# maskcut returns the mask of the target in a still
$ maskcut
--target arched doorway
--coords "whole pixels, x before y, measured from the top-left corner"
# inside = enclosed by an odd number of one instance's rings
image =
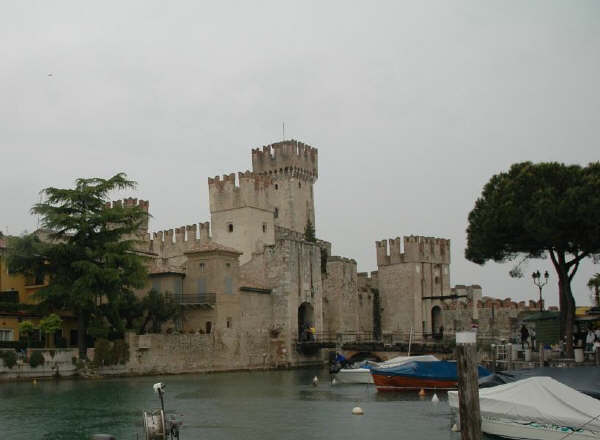
[[[315,336],[309,332],[310,328],[314,327],[314,310],[312,305],[307,302],[303,302],[298,309],[298,336],[300,341],[306,341],[312,339],[310,338]]]
[[[443,335],[442,312],[440,307],[436,305],[436,306],[432,307],[431,312],[431,317],[432,333],[433,337],[437,339],[442,339]]]

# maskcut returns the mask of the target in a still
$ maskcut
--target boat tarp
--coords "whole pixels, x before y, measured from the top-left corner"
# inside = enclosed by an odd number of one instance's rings
[[[415,361],[426,362],[436,362],[440,360],[432,355],[419,355],[417,356],[399,356],[380,363],[377,365],[380,367],[390,367],[396,365],[403,364],[407,362]]]
[[[600,430],[600,401],[588,396],[549,377],[533,377],[490,388],[483,388],[479,390],[480,409],[482,415],[512,420],[522,424],[531,422],[551,424],[578,429],[585,425],[585,429]],[[458,408],[458,391],[448,391],[449,405],[454,408]]]
[[[385,368],[386,367],[374,368],[371,370],[373,374],[378,374],[388,376],[403,376],[427,378],[445,380],[457,380],[457,369],[456,362],[441,361],[433,362],[427,362],[413,361],[406,363]],[[479,367],[479,377],[491,375],[484,367]]]
[[[584,366],[573,368],[541,367],[532,369],[513,370],[504,372],[497,372],[493,377],[485,386],[494,386],[513,382],[530,377],[541,376],[551,377],[560,382],[580,392],[591,396],[600,400],[600,368],[592,366]]]

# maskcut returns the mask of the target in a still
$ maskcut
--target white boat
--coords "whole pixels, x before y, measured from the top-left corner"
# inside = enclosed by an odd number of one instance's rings
[[[401,356],[390,359],[390,360],[378,363],[370,361],[366,361],[359,364],[354,368],[343,368],[334,374],[332,375],[338,383],[351,384],[373,384],[373,379],[370,371],[372,367],[382,368],[383,367],[391,367],[403,364],[409,361],[419,361],[423,362],[438,361],[440,360],[432,355],[424,355],[420,356]]]
[[[600,401],[577,391],[549,377],[533,377],[502,385],[479,390],[480,408],[482,420],[482,429],[484,433],[512,439],[543,440],[560,440],[566,438],[570,440],[600,440]],[[458,412],[458,391],[448,391],[448,399],[451,407]]]

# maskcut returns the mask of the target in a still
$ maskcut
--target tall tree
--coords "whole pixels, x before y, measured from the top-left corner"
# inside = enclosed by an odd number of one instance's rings
[[[50,310],[71,310],[78,318],[78,341],[80,356],[85,359],[87,326],[90,319],[101,316],[101,305],[118,307],[120,298],[145,285],[146,271],[140,257],[132,252],[137,232],[147,217],[148,213],[138,206],[107,206],[109,194],[115,190],[134,189],[137,183],[128,179],[124,172],[107,179],[97,178],[77,179],[74,188],[63,189],[51,187],[42,190],[46,200],[33,206],[32,213],[40,216],[44,229],[41,234],[32,234],[12,239],[9,248],[8,266],[11,271],[46,277],[48,284],[38,291],[42,306]]]
[[[595,275],[591,277],[588,281],[587,286],[593,293],[593,297],[592,305],[596,307],[600,306],[600,273],[596,273]]]
[[[520,257],[524,260],[531,258],[550,258],[558,276],[561,329],[566,338],[567,354],[573,356],[573,330],[575,303],[571,288],[571,283],[582,260],[600,252],[600,162],[592,163],[585,167],[555,163],[538,163],[524,162],[512,165],[509,171],[494,175],[484,187],[481,195],[468,217],[466,258],[478,264],[491,260],[498,262],[510,261]]]

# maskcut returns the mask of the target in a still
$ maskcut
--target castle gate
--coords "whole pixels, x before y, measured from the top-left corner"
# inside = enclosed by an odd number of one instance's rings
[[[307,330],[315,325],[314,316],[314,309],[312,305],[307,302],[303,302],[298,309],[298,336],[300,340],[305,340],[308,336]]]

